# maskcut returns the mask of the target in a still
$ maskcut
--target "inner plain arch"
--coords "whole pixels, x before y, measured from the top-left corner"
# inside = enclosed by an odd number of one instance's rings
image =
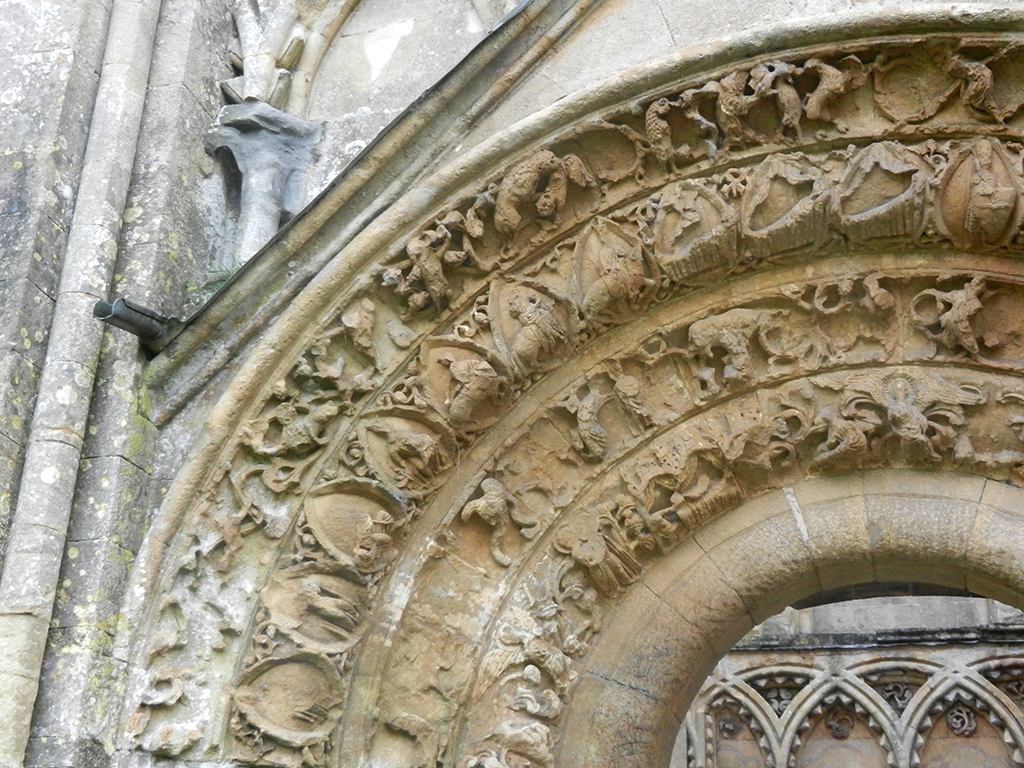
[[[560,746],[560,765],[668,766],[677,728],[696,692],[719,659],[756,624],[792,604],[828,590],[871,582],[915,581],[989,597],[1018,608],[1024,605],[1024,572],[1018,559],[1024,550],[1024,490],[971,475],[888,469],[808,480],[754,499],[710,522],[650,570],[608,616],[601,638],[580,675]]]

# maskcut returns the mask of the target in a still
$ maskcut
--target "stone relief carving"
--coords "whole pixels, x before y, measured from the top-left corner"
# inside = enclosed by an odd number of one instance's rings
[[[1019,154],[990,139],[979,138],[960,147],[950,158],[941,182],[938,219],[940,228],[956,246],[968,250],[991,250],[1004,245],[1017,234],[1024,214],[1020,200]]]
[[[598,390],[588,387],[584,396],[574,393],[560,405],[574,417],[575,422],[570,430],[571,444],[576,453],[586,461],[601,461],[607,449],[608,433],[600,424],[599,415],[602,407],[609,398]]]
[[[493,478],[486,478],[481,483],[482,496],[467,502],[460,514],[461,522],[467,522],[476,516],[491,529],[490,540],[490,551],[495,562],[504,567],[511,565],[512,559],[501,550],[501,542],[509,526],[509,520],[513,523],[523,538],[532,539],[538,534],[539,519],[522,509],[522,503],[509,493],[499,481]]]
[[[848,738],[853,727],[854,723],[853,717],[845,711],[843,707],[833,706],[828,712],[825,717],[824,722],[834,739],[844,739]]]
[[[573,153],[560,157],[548,150],[539,150],[510,169],[498,186],[495,194],[494,209],[494,225],[503,236],[510,239],[522,228],[527,220],[535,219],[541,227],[557,225],[562,208],[565,204],[570,183],[583,187],[595,187],[596,181],[584,162]]]
[[[499,685],[513,681],[517,683],[507,702],[509,708],[518,711],[546,720],[557,718],[564,708],[564,703],[555,691],[543,687],[542,674],[539,668],[532,664],[527,664],[521,672],[514,672],[499,681]]]
[[[869,137],[878,137],[878,120],[891,123],[894,137],[906,123],[926,123],[958,92],[968,120],[981,113],[1006,121],[1020,110],[1019,99],[1008,99],[1010,79],[1021,53],[1012,46],[995,47],[987,60],[1001,64],[994,69],[952,49],[929,50],[926,45],[885,53],[863,50],[797,60],[768,60],[642,105],[644,139],[629,145],[650,155],[662,175],[675,175],[696,164],[722,160],[721,155],[772,140],[782,146],[803,141],[805,129],[812,128],[824,135],[838,127],[855,134],[860,127],[839,116],[844,105],[861,104],[864,90],[877,111]],[[542,229],[558,230],[560,209],[570,183],[582,189],[629,175],[609,170],[596,177],[584,156],[544,149],[533,152],[456,208],[442,215],[409,243],[425,263],[418,268],[411,252],[410,266],[417,274],[392,272],[387,282],[408,298],[413,310],[432,304],[442,309],[451,288],[438,254],[453,249],[449,269],[457,270],[468,252],[475,267],[507,260],[520,247],[511,241],[527,220],[537,219]],[[751,258],[763,258],[796,247],[822,247],[835,205],[824,192],[838,180],[824,178],[816,163],[797,155],[767,161],[755,178],[741,184],[746,191],[744,232]],[[946,166],[948,158],[907,154],[891,141],[863,149],[860,164],[854,162],[842,194],[840,225],[856,240],[884,237],[886,220],[894,238],[922,228],[921,185]],[[999,213],[1001,202],[987,203],[981,195],[1000,200],[1019,183],[1006,148],[990,139],[978,139],[967,165],[959,156],[947,172],[946,223],[938,226],[957,243],[981,243],[987,248],[1004,247],[1011,227],[1000,228],[997,219],[1019,214],[1021,206]],[[623,115],[609,115],[579,134],[595,145],[635,131]],[[716,225],[705,208],[713,203],[692,199],[681,223],[706,238]],[[618,290],[640,278],[620,263],[619,272],[602,281]],[[977,216],[988,217],[987,235],[968,236],[964,227],[978,228]],[[461,247],[448,246],[455,228],[465,233]],[[986,181],[990,192],[970,184],[975,177]],[[600,285],[591,301],[608,301]],[[972,208],[962,203],[973,195],[978,198]],[[999,92],[999,107],[986,95]],[[729,220],[728,211],[719,211],[717,219]],[[735,193],[737,178],[726,185]],[[865,119],[851,110],[853,121]]]
[[[864,243],[891,238],[917,237],[924,227],[925,207],[925,193],[934,179],[936,158],[920,154],[894,142],[881,142],[872,144],[853,155],[837,189],[833,192],[839,228],[854,243]]]
[[[365,428],[367,437],[365,442],[376,459],[375,463],[383,473],[393,478],[396,485],[406,493],[415,496],[424,494],[431,488],[439,474],[451,467],[454,449],[445,447],[443,437],[416,421],[392,416],[383,416],[367,424]]]
[[[600,600],[614,598],[640,575],[645,558],[672,545],[697,523],[736,502],[759,483],[751,473],[739,482],[729,464],[774,472],[787,462],[801,462],[811,471],[838,466],[856,454],[861,465],[896,454],[911,462],[990,462],[989,471],[1003,472],[1012,461],[974,445],[967,433],[973,408],[993,402],[1009,409],[1018,405],[1009,388],[994,389],[905,366],[835,377],[814,375],[779,398],[760,401],[758,418],[734,420],[729,428],[710,415],[678,448],[666,444],[649,467],[630,477],[616,498],[593,503],[591,514],[555,530],[551,551],[570,567],[552,594],[552,619],[538,606],[535,620],[544,642],[510,631],[504,635],[506,656],[487,679],[509,679],[503,707],[540,719],[557,710],[572,673],[567,660],[585,650],[600,625]],[[323,653],[342,653],[358,641],[367,598],[359,580],[380,573],[394,555],[393,532],[402,513],[385,487],[333,481],[307,501],[304,523],[316,548],[321,541],[330,563],[307,564],[273,578],[262,599],[270,624],[297,646]],[[949,292],[928,285],[970,285],[970,280],[951,278],[898,281],[872,273],[862,277],[835,278],[808,285],[783,285],[759,306],[786,313],[792,333],[801,335],[801,322],[845,322],[858,318],[899,324],[896,305],[912,317],[919,296],[933,300]],[[437,425],[413,416],[408,404],[394,403],[371,419],[365,438],[377,469],[367,477],[389,478],[397,492],[430,487],[445,465],[436,449],[446,437]],[[622,403],[640,394],[639,379],[618,359],[604,378],[562,401],[615,399],[622,407],[614,444],[643,432],[629,427],[637,412]],[[485,482],[483,497],[465,506],[463,524],[478,517],[491,529],[494,560],[501,565],[501,519],[535,534],[538,518],[516,519],[507,492]],[[750,357],[748,382],[754,383],[795,372],[806,374],[836,362],[834,354],[810,355],[803,367],[777,359],[786,345],[770,334]],[[889,355],[879,340],[887,334],[884,322],[872,333],[857,335],[847,347],[848,361],[876,361]],[[685,355],[698,319],[667,335]],[[684,366],[688,380],[681,383],[697,403],[703,390],[698,374]],[[514,683],[509,674],[535,680],[530,664],[542,673],[542,687]],[[930,339],[926,329],[912,322],[900,326],[918,334],[920,350]],[[275,656],[280,641],[266,634],[270,656],[257,654],[255,662]],[[321,440],[300,429],[308,449],[317,450]],[[969,318],[984,326],[986,299]],[[706,399],[709,404],[729,395],[724,390]],[[1016,414],[999,417],[1011,428]],[[576,628],[568,627],[566,613],[572,613]],[[259,730],[248,720],[246,734]],[[816,401],[819,417],[806,404]],[[998,399],[983,392],[1006,392]]]
[[[980,405],[987,399],[978,387],[971,385],[955,385],[938,376],[908,369],[897,369],[892,371],[872,371],[854,375],[841,382],[837,379],[819,379],[815,382],[818,386],[842,388],[844,396],[839,411],[839,418],[856,425],[862,436],[842,442],[842,435],[830,433],[823,446],[825,451],[817,454],[815,460],[820,464],[826,452],[834,459],[871,446],[871,439],[896,438],[903,450],[929,461],[940,461],[944,453],[952,450],[963,456],[973,455],[973,450],[958,431],[966,421],[963,406]],[[848,434],[852,431],[845,425],[838,432]]]
[[[596,218],[585,227],[576,244],[573,255],[574,270],[572,292],[585,322],[594,326],[608,311],[636,309],[642,293],[657,282],[647,275],[651,270],[645,259],[643,242],[638,234],[609,219]]]
[[[767,338],[770,332],[785,325],[787,314],[784,310],[761,310],[739,308],[695,322],[689,327],[689,340],[695,352],[696,378],[701,384],[702,396],[706,398],[716,395],[734,382],[749,381],[753,374],[750,345],[756,337],[763,348],[773,347]]]
[[[834,123],[841,132],[845,132],[845,128],[832,118],[831,105],[843,96],[864,86],[870,73],[870,68],[866,67],[856,55],[848,55],[841,58],[833,65],[820,58],[811,58],[803,63],[802,73],[810,73],[817,77],[817,84],[803,96],[803,108],[808,120]]]
[[[599,591],[608,596],[615,597],[639,578],[642,571],[640,563],[634,555],[633,549],[619,520],[602,509],[559,528],[555,535],[553,547],[556,551],[569,556],[580,566],[584,568]]]
[[[958,736],[965,737],[969,737],[973,735],[977,732],[977,725],[976,716],[973,710],[963,703],[957,703],[950,708],[946,713],[946,721],[951,731]]]
[[[966,351],[971,357],[977,359],[980,355],[979,341],[971,325],[971,318],[983,308],[981,298],[986,288],[984,276],[976,276],[959,289],[947,291],[927,289],[913,298],[911,308],[915,324],[931,339],[947,350],[958,352]],[[987,339],[987,346],[997,346],[997,339]]]
[[[324,765],[324,744],[341,714],[341,701],[337,692],[341,686],[340,676],[334,665],[324,656],[307,652],[298,654],[288,660],[266,660],[253,667],[242,679],[234,692],[233,699],[237,709],[231,727],[241,743],[250,750],[249,758],[272,764],[300,767],[304,764],[318,766]],[[298,756],[293,750],[302,750]]]
[[[559,355],[571,350],[575,345],[575,309],[568,297],[551,295],[538,284],[522,283],[498,283],[493,286],[490,302],[491,326],[495,333],[495,340],[498,350],[520,377],[527,377],[552,365]]]
[[[902,249],[924,245],[940,254],[958,248],[1007,256],[1019,247],[1021,147],[992,127],[1019,117],[1006,85],[1017,53],[996,44],[974,46],[919,69],[913,48],[888,56],[869,46],[764,60],[646,101],[638,111],[609,113],[602,121],[644,129],[651,157],[643,174],[596,172],[586,141],[571,151],[539,148],[420,226],[395,262],[377,273],[398,295],[366,298],[367,286],[339,301],[337,312],[258,407],[205,513],[212,531],[196,539],[173,587],[189,605],[199,587],[210,592],[255,558],[257,532],[280,538],[297,521],[281,564],[266,583],[248,637],[236,642],[226,628],[215,642],[246,648],[234,731],[247,761],[323,760],[347,667],[409,518],[426,508],[461,456],[545,374],[616,326],[676,299],[688,288],[711,286],[741,271],[835,255],[891,254],[858,273],[785,285],[637,339],[634,352],[585,374],[586,385],[543,396],[575,417],[579,454],[562,486],[610,473],[614,487],[601,487],[578,518],[561,518],[573,496],[544,477],[545,487],[529,488],[511,472],[497,471],[479,498],[452,502],[463,526],[487,526],[492,559],[501,566],[520,538],[544,549],[556,569],[523,625],[505,624],[473,692],[497,696],[509,722],[544,721],[549,735],[500,736],[490,724],[474,766],[544,760],[575,673],[572,660],[586,654],[606,605],[638,578],[645,565],[711,516],[797,472],[830,472],[844,466],[937,465],[1018,481],[1023,477],[1017,374],[1021,352],[1002,300],[1020,290],[1012,282],[957,271],[950,261],[898,270]],[[201,686],[183,679],[181,696],[148,693],[142,708],[158,714],[140,738],[162,754],[184,754],[209,735],[164,729],[164,714],[186,709]],[[295,713],[243,711],[253,684],[281,691],[305,675],[334,693]],[[154,662],[157,674],[175,667],[195,622],[185,611]],[[851,148],[799,153],[789,146],[815,136],[835,137],[839,126]],[[939,347],[948,363],[967,356],[978,369],[971,375],[919,366]],[[425,712],[381,716],[419,743]],[[941,116],[985,113],[992,121],[956,124],[963,139],[949,140]],[[621,453],[647,438],[662,447],[622,467]],[[773,141],[788,152],[746,159],[744,149]],[[993,81],[963,73],[983,59]],[[321,656],[342,671],[338,679],[321,669]],[[599,149],[602,128],[586,134]],[[540,534],[556,519],[549,541]]]
[[[479,431],[492,423],[500,415],[501,407],[509,393],[511,383],[509,369],[494,351],[467,339],[453,336],[431,339],[424,346],[422,368],[425,372],[425,388],[435,408],[462,435]]]
[[[482,234],[479,221],[472,218],[474,209],[470,208],[468,219],[457,211],[452,211],[423,230],[408,242],[405,249],[407,261],[388,268],[382,274],[384,285],[394,285],[396,293],[407,298],[409,315],[432,305],[438,313],[443,311],[451,301],[453,293],[445,268],[451,268],[462,264],[472,257],[473,252],[471,238]],[[461,249],[452,247],[461,238]]]

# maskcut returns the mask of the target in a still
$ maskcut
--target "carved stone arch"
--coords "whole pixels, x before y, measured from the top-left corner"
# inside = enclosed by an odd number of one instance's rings
[[[896,766],[902,740],[893,718],[888,716],[887,708],[880,696],[857,677],[844,671],[834,675],[824,674],[812,681],[793,703],[786,720],[782,749],[787,758],[786,765],[791,766],[795,764],[796,753],[802,744],[802,736],[810,725],[809,721],[811,717],[822,714],[828,707],[838,705],[853,710],[878,737],[879,744],[886,754],[886,763]]]
[[[737,673],[736,677],[742,681],[743,686],[762,701],[767,719],[774,720],[774,731],[781,740],[787,717],[786,712],[803,698],[808,690],[814,688],[821,676],[821,670],[809,665],[787,664],[773,666],[767,669],[760,668]],[[765,692],[772,690],[771,683],[788,682],[796,684],[799,688],[794,696],[786,702],[773,704]]]
[[[696,764],[696,759],[697,750],[705,751],[705,736],[696,724],[694,716],[687,716],[679,733],[674,749],[674,754],[681,754],[685,756],[685,765],[690,768]],[[684,742],[680,743],[681,738]]]
[[[664,650],[669,632],[680,631],[680,607],[685,610],[683,627],[715,627],[724,647],[720,652],[704,647],[704,667],[693,676],[699,678],[727,648],[726,643],[738,639],[754,621],[770,616],[802,592],[795,585],[803,583],[805,592],[812,592],[813,567],[809,561],[816,557],[833,569],[843,568],[848,582],[871,580],[874,574],[903,574],[950,586],[965,582],[962,575],[950,574],[950,564],[964,561],[963,549],[950,541],[949,529],[937,522],[925,523],[928,496],[888,495],[888,490],[913,481],[906,475],[885,470],[865,474],[862,480],[882,495],[868,494],[882,524],[913,525],[920,536],[912,550],[898,556],[891,544],[872,547],[865,541],[859,557],[852,547],[841,553],[817,546],[827,524],[852,524],[863,512],[864,487],[859,477],[854,485],[816,479],[793,487],[792,495],[803,519],[814,556],[809,552],[784,491],[749,503],[709,524],[704,542],[716,542],[705,551],[694,546],[658,563],[643,580],[655,593],[632,592],[619,609],[620,615],[642,616],[641,627],[628,638],[617,638],[594,649],[593,676],[583,678],[577,693],[592,709],[583,716],[583,722],[566,724],[566,739],[583,738],[589,728],[605,733],[614,729],[625,708],[655,696],[667,704],[645,706],[638,719],[663,717],[646,731],[652,748],[661,741],[658,732],[670,722],[669,703],[689,696],[665,685],[679,681],[678,663],[696,658],[702,645],[695,638],[682,642],[667,655]],[[743,556],[765,559],[766,569],[775,575],[755,585],[736,580],[726,583],[720,570],[728,562],[727,558]],[[704,591],[697,604],[693,596],[683,599],[676,590],[695,579],[717,581],[721,602],[715,611],[705,607],[716,599]],[[969,480],[960,495],[964,517],[974,521],[985,486]],[[975,591],[991,593],[994,573],[971,576]],[[935,489],[930,502],[954,496],[951,485]],[[898,523],[910,506],[919,508],[922,516]],[[659,648],[655,670],[651,654],[643,655],[643,648]],[[648,685],[643,696],[630,690],[642,680]],[[619,740],[613,736],[600,740],[608,751]],[[758,611],[751,617],[744,606],[752,600]],[[1016,599],[1013,592],[1002,592],[1002,599]],[[740,576],[740,568],[733,568],[728,576]],[[736,593],[747,595],[746,601],[737,600]],[[642,658],[630,658],[627,648]],[[970,559],[983,556],[979,548]],[[662,681],[655,689],[650,680]],[[656,760],[654,749],[646,754]]]
[[[731,700],[741,706],[752,722],[751,729],[757,737],[758,744],[762,751],[766,760],[773,766],[781,764],[778,758],[783,734],[778,717],[761,694],[745,680],[746,675],[730,675],[723,678],[710,678],[707,687],[702,690],[702,698],[710,708],[720,700]],[[704,710],[697,715],[704,714]]]
[[[994,694],[1009,708],[1016,707],[1020,709],[1018,692],[1024,685],[1016,685],[1015,681],[1022,668],[1016,656],[999,657],[971,665],[971,669],[985,677],[995,689]]]
[[[145,619],[136,644],[129,743],[160,755],[288,764],[494,766],[510,753],[547,768],[603,764],[649,766],[665,761],[687,704],[712,665],[749,627],[795,600],[845,584],[899,577],[970,590],[1020,605],[1024,587],[1013,549],[1021,534],[1014,511],[1024,459],[1015,430],[1023,395],[1011,308],[1024,290],[1015,232],[1023,210],[1016,108],[994,125],[974,113],[1009,110],[999,89],[977,103],[951,100],[959,84],[947,81],[921,105],[897,77],[859,70],[887,53],[913,57],[922,37],[895,30],[888,36],[846,31],[769,54],[722,54],[700,72],[695,62],[675,61],[536,121],[443,171],[356,237],[272,330],[211,420],[208,439],[175,487],[139,567],[136,616]],[[796,102],[758,96],[746,121],[729,103],[752,77],[786,78],[797,68],[812,72]],[[945,34],[953,48],[1016,56],[999,20]],[[818,330],[841,317],[854,319],[842,343]],[[854,69],[821,90],[838,51]],[[985,176],[992,199],[972,199],[974,176]],[[315,643],[292,625],[318,616]],[[273,710],[253,704],[256,688],[272,690]],[[992,285],[1000,290],[999,311],[983,312]],[[183,658],[204,658],[203,675],[184,669]],[[948,513],[941,521],[926,513],[940,498]],[[155,630],[173,613],[170,636]],[[172,678],[177,696],[158,695]]]
[[[908,709],[905,717],[907,758],[911,766],[920,763],[919,753],[937,719],[947,714],[951,708],[961,705],[976,711],[966,716],[984,717],[999,731],[1010,752],[1009,757],[1015,765],[1020,765],[1024,733],[1022,729],[1018,708],[985,677],[972,668],[942,670],[933,676],[927,696],[918,697],[914,705]],[[972,735],[976,727],[967,723],[965,732],[959,735]]]
[[[760,759],[770,766],[776,766],[778,736],[760,697],[741,682],[715,695],[710,695],[699,713],[695,713],[695,721],[702,725],[705,743],[722,745],[722,741],[730,741],[741,735],[740,731],[745,727],[759,752]],[[708,749],[706,753],[709,763],[716,765],[717,750]]]
[[[913,743],[913,731],[908,738],[906,724],[921,700],[929,694],[929,685],[942,668],[937,663],[918,659],[887,659],[883,658],[851,667],[848,672],[862,681],[864,686],[871,689],[877,700],[882,700],[881,707],[900,734],[897,747],[901,760],[906,761],[906,756]],[[896,690],[879,691],[875,683],[886,678],[898,680]],[[917,678],[908,685],[907,678]]]

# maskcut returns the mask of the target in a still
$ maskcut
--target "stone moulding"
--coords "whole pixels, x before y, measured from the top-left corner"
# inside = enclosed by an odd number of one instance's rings
[[[1004,6],[976,4],[941,17],[926,9],[899,9],[880,18],[872,9],[831,15],[828,19],[779,26],[712,45],[687,50],[633,70],[598,87],[563,99],[456,159],[449,154],[438,160],[436,135],[420,136],[422,111],[440,115],[455,89],[471,90],[466,83],[479,81],[479,70],[497,55],[492,45],[520,45],[511,27],[545,20],[559,2],[550,0],[545,7],[535,2],[465,60],[466,70],[459,71],[396,131],[391,131],[371,155],[359,160],[308,209],[276,237],[259,260],[216,301],[209,305],[149,368],[156,401],[154,416],[160,424],[172,417],[200,387],[233,360],[232,348],[245,348],[252,336],[262,331],[270,319],[286,313],[300,287],[322,271],[332,286],[323,286],[330,294],[345,289],[394,239],[394,233],[414,226],[441,200],[449,198],[474,180],[494,174],[508,158],[570,125],[614,106],[669,88],[675,82],[772,50],[797,48],[823,41],[837,42],[903,34],[910,31],[961,33],[965,26],[987,33],[1012,33],[1019,29],[1019,13]],[[531,42],[517,63],[526,67],[544,54],[554,38]],[[505,82],[468,108],[475,114],[484,113],[504,92]],[[302,332],[305,322],[278,326],[289,335]],[[583,17],[590,7],[572,2],[570,16]],[[391,189],[404,186],[416,192],[400,201]],[[418,162],[425,157],[445,167],[435,173]],[[376,202],[353,205],[364,193]],[[551,30],[560,32],[564,25],[559,21]],[[287,264],[297,260],[298,270]]]
[[[391,238],[375,266],[349,280],[347,256],[272,333],[292,351],[255,362],[210,424],[211,444],[197,460],[207,466],[176,488],[144,563],[161,598],[147,615],[132,683],[139,706],[127,729],[132,744],[163,756],[234,755],[239,762],[270,765],[374,764],[375,760],[488,768],[557,764],[561,724],[607,614],[657,560],[737,504],[807,475],[904,466],[952,470],[1024,483],[1021,287],[1022,121],[1007,85],[1024,66],[1013,36],[979,33],[850,40],[757,56],[613,105],[507,160]],[[287,690],[291,680],[316,679],[324,695],[296,712]],[[185,694],[168,701],[147,691],[170,674]],[[246,406],[234,398],[258,379],[267,382]],[[233,680],[234,703],[224,708],[215,699]],[[185,673],[188,658],[203,658],[203,674]],[[179,527],[172,521],[181,504],[193,507]]]

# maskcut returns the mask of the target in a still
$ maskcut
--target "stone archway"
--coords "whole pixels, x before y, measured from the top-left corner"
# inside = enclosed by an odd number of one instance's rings
[[[768,494],[724,514],[694,535],[692,541],[644,575],[630,595],[614,610],[584,669],[564,735],[560,765],[586,765],[603,762],[630,765],[667,765],[667,754],[691,699],[719,658],[753,625],[799,599],[837,585],[908,578],[993,596],[1021,605],[1020,585],[1020,489],[970,476],[899,470],[875,470],[851,475],[810,480]]]
[[[380,247],[363,263],[353,245],[280,323],[209,424],[210,439],[173,493],[141,567],[138,594],[152,598],[141,620],[126,740],[156,755],[252,764],[507,768],[506,756],[549,768],[603,761],[648,766],[665,757],[690,688],[666,673],[651,706],[605,702],[615,676],[645,661],[616,617],[650,600],[660,571],[691,563],[721,588],[715,612],[672,605],[656,617],[696,626],[691,674],[707,669],[762,608],[827,588],[810,546],[811,523],[792,510],[818,486],[807,477],[922,470],[979,492],[954,522],[972,521],[984,487],[995,494],[1024,479],[1022,341],[1024,276],[1017,260],[1024,210],[1019,96],[1012,85],[1024,59],[1011,35],[979,29],[973,33],[850,38],[758,56],[697,74],[676,62],[615,101],[602,91],[535,144],[510,155],[498,140],[455,174],[424,216],[418,190],[364,238]],[[877,519],[904,531],[892,543],[903,576],[944,584],[965,550],[905,496]],[[1019,604],[1020,573],[994,540],[970,567],[978,592]],[[876,543],[831,528],[813,541],[857,582]],[[749,552],[736,543],[719,564],[700,543],[746,521],[757,531]],[[787,551],[791,568],[762,566]],[[847,486],[830,478],[821,499]]]

